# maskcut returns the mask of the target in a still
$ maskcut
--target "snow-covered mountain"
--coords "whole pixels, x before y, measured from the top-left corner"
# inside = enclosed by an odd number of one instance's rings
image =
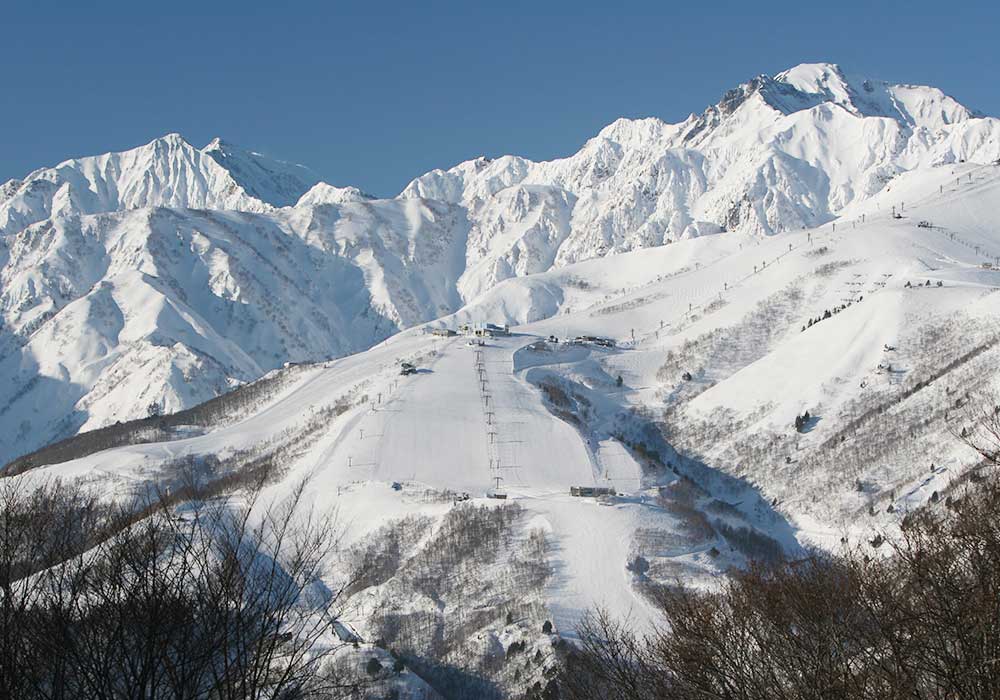
[[[89,431],[15,460],[6,475],[28,486],[52,478],[80,481],[108,499],[177,493],[194,484],[213,494],[272,469],[260,502],[301,500],[309,516],[337,514],[344,539],[321,583],[346,597],[340,625],[361,654],[402,650],[421,660],[419,698],[431,688],[470,698],[481,680],[493,696],[520,697],[552,674],[551,651],[597,605],[637,630],[658,614],[646,595],[660,585],[711,586],[750,560],[849,546],[873,553],[913,508],[941,503],[986,472],[979,454],[961,440],[1000,392],[1000,263],[998,122],[966,109],[938,90],[851,78],[825,63],[756,78],[680,124],[619,119],[569,158],[540,164],[516,157],[474,160],[417,178],[395,199],[376,199],[355,188],[289,181],[297,171],[218,142],[199,152],[172,136],[131,152],[74,161],[0,188],[8,228],[0,243],[0,462],[81,430]],[[474,340],[426,331],[485,321],[512,325],[512,334]],[[68,194],[60,198],[30,197],[47,183]]]
[[[482,244],[470,246],[470,271],[462,283],[476,293],[504,279],[535,270],[524,264],[524,249],[560,265],[725,230],[765,234],[814,226],[833,219],[850,204],[870,198],[882,190],[893,176],[912,169],[964,161],[986,163],[1000,159],[1000,122],[967,109],[936,88],[893,84],[848,76],[835,64],[804,64],[772,77],[760,76],[726,93],[718,104],[675,125],[656,119],[620,119],[607,127],[569,158],[539,163],[512,156],[492,160],[481,158],[423,175],[409,184],[400,196],[439,199],[466,206],[474,223],[470,241],[490,240],[492,248],[487,254]],[[548,187],[546,214],[524,207],[531,197],[514,197],[511,187]],[[506,237],[495,236],[497,219],[505,224]],[[566,221],[553,230],[551,220]],[[537,226],[528,217],[541,215]]]
[[[955,162],[990,163],[1000,158],[1000,121],[978,115],[935,88],[891,84],[847,76],[835,65],[809,63],[771,77],[761,76],[726,93],[718,104],[675,125],[653,118],[615,121],[568,158],[541,163],[514,156],[472,160],[418,177],[396,198],[379,200],[353,188],[323,184],[302,167],[281,163],[217,139],[199,150],[174,133],[130,151],[70,160],[0,186],[0,365],[8,379],[0,393],[0,457],[7,458],[78,430],[163,410],[186,407],[289,362],[328,358],[364,349],[400,330],[465,308],[499,310],[512,321],[538,320],[572,307],[590,272],[560,272],[585,261],[725,231],[759,237],[819,225],[885,193],[900,173],[930,171]],[[682,248],[664,248],[664,270],[681,268]],[[500,283],[526,281],[503,292]]]
[[[0,235],[9,235],[50,217],[122,211],[150,207],[164,207],[262,212],[293,203],[317,180],[306,168],[271,160],[216,139],[203,149],[194,148],[178,134],[168,134],[143,146],[127,151],[69,160],[54,167],[36,170],[20,181],[8,181],[0,191]]]
[[[1000,165],[961,163],[919,169],[895,177],[884,191],[823,226],[762,237],[737,231],[584,261],[506,280],[433,326],[455,328],[467,321],[517,322],[512,334],[475,341],[408,329],[363,352],[323,363],[291,367],[179,416],[110,427],[43,450],[11,465],[16,479],[77,479],[113,499],[186,484],[192,473],[209,483],[232,483],[265,463],[276,468],[262,502],[303,497],[306,513],[335,514],[344,527],[342,554],[323,580],[333,590],[346,590],[344,622],[369,646],[405,649],[434,665],[490,680],[508,697],[520,697],[545,671],[554,640],[546,629],[570,636],[587,610],[599,605],[637,630],[658,614],[645,594],[658,585],[714,586],[732,566],[810,547],[879,549],[879,532],[892,532],[913,509],[929,503],[943,509],[959,488],[986,473],[979,454],[960,440],[1000,386],[1000,232],[994,224],[1000,201]],[[364,202],[372,219],[331,204],[289,216],[348,216],[366,231],[403,203],[423,207],[431,200]],[[615,489],[615,496],[572,495],[571,487]],[[511,662],[514,642],[543,663]],[[426,222],[435,212],[395,211]],[[465,241],[455,241],[449,251],[460,259]],[[349,237],[343,230],[327,243],[336,246]],[[587,339],[595,335],[615,340],[616,346]],[[404,360],[419,370],[401,376]]]
[[[337,205],[317,204],[262,213],[156,207],[111,213],[46,219],[0,241],[0,303],[5,315],[0,335],[0,368],[6,380],[0,394],[0,453],[6,457],[73,432],[158,411],[173,411],[195,404],[289,362],[339,356],[366,348],[401,329],[450,311],[461,303],[454,287],[464,259],[463,215],[450,204],[412,200],[357,201]]]

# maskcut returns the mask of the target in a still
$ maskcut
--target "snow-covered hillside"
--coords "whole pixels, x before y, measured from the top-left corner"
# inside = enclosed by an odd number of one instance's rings
[[[410,650],[433,667],[462,669],[516,697],[547,670],[555,632],[570,637],[586,611],[600,605],[639,630],[656,613],[646,594],[658,585],[713,586],[728,569],[754,558],[802,554],[804,547],[877,546],[876,532],[894,529],[913,507],[941,500],[976,472],[980,457],[959,439],[981,397],[1000,389],[1000,227],[1000,165],[958,163],[923,167],[892,177],[880,193],[851,202],[833,222],[765,237],[736,231],[544,269],[501,282],[450,315],[387,337],[365,351],[325,362],[276,370],[266,381],[174,420],[113,427],[19,460],[12,468],[24,482],[51,477],[82,481],[108,497],[125,499],[191,483],[212,484],[267,463],[275,470],[262,499],[286,499],[304,482],[309,506],[336,515],[344,530],[343,557],[327,573],[331,590],[345,589],[346,611],[340,621],[369,645]],[[466,220],[461,205],[415,198],[373,200],[333,191],[330,203],[286,208],[275,214],[227,214],[227,226],[198,224],[211,249],[237,255],[233,240],[270,222],[275,240],[301,240],[305,250],[340,249],[342,264],[360,278],[357,294],[387,300],[385,309],[404,309],[388,282],[411,265],[437,265],[440,287],[423,287],[427,302],[458,306],[461,281],[468,234],[426,251],[420,233]],[[515,324],[511,335],[475,340],[426,331],[485,321]],[[233,323],[225,352],[264,353],[253,333]],[[527,208],[547,206],[552,190],[529,187],[506,190]],[[524,643],[536,665],[510,663],[512,642]],[[614,489],[614,496],[571,496],[573,486]],[[317,291],[291,289],[292,306]],[[290,247],[289,267],[306,263],[297,248]],[[409,237],[389,236],[405,219]],[[401,375],[401,362],[411,362],[418,371]],[[128,294],[123,285],[104,294]]]
[[[731,252],[736,240],[755,246],[761,237],[834,222],[886,195],[905,172],[932,179],[950,165],[994,163],[1000,156],[1000,121],[975,114],[935,88],[897,85],[847,76],[834,64],[805,64],[771,77],[760,76],[726,93],[718,104],[675,125],[654,118],[617,120],[568,158],[538,163],[515,156],[474,160],[418,177],[395,199],[375,199],[357,189],[320,183],[303,167],[281,163],[218,139],[199,150],[174,133],[130,151],[70,160],[0,186],[0,366],[8,379],[0,393],[0,458],[7,459],[79,430],[194,404],[289,362],[319,360],[365,349],[395,332],[460,310],[468,320],[484,310],[514,322],[536,321],[595,303],[600,297],[693,271]]]
[[[0,366],[6,380],[0,392],[0,453],[3,460],[77,431],[162,411],[170,412],[196,404],[284,364],[343,355],[361,350],[403,328],[451,310],[460,303],[455,287],[465,249],[461,213],[445,203],[393,200],[361,201],[335,206],[324,204],[283,209],[265,214],[219,210],[146,208],[114,213],[46,219],[2,240],[1,303],[6,318],[0,333]]]
[[[105,474],[129,490],[136,479],[170,479],[178,457],[237,454],[290,440],[298,447],[286,466],[285,484],[308,475],[323,506],[346,508],[363,531],[407,510],[383,502],[391,482],[483,495],[498,475],[505,490],[522,499],[534,522],[560,539],[577,524],[569,514],[590,506],[565,494],[570,485],[610,485],[629,496],[610,509],[593,508],[621,555],[639,550],[668,569],[717,570],[706,561],[642,550],[634,531],[680,475],[695,492],[684,496],[713,518],[754,528],[792,549],[796,540],[830,546],[843,532],[858,535],[885,525],[960,479],[978,458],[954,437],[966,419],[961,407],[995,385],[1000,360],[1000,235],[992,217],[1000,204],[1000,166],[953,165],[910,173],[893,180],[888,192],[850,210],[850,219],[762,239],[744,233],[700,238],[508,281],[479,301],[427,327],[454,327],[470,321],[518,322],[513,336],[467,345],[465,337],[438,338],[417,327],[335,362],[286,370],[277,393],[264,393],[248,411],[203,434],[169,442],[131,446],[36,470],[67,476]],[[618,347],[565,343],[578,335],[615,338]],[[258,348],[236,323],[231,347]],[[627,588],[614,594],[622,610],[633,603]],[[399,376],[403,359],[421,368],[416,375]],[[804,430],[795,430],[795,417],[810,412]],[[591,590],[583,597],[591,602],[611,591]],[[582,581],[603,577],[599,571],[578,572]],[[597,535],[581,533],[580,548]]]

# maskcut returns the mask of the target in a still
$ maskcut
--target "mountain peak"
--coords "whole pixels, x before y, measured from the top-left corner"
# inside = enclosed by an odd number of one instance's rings
[[[238,145],[219,136],[215,136],[207,145],[200,149],[202,153],[209,154],[218,153],[224,156],[237,155],[255,155],[260,156],[261,154],[254,153]]]
[[[632,146],[653,141],[662,137],[665,131],[676,128],[656,117],[638,118],[623,118],[618,119],[604,127],[598,134],[598,139],[605,139],[626,145]]]
[[[773,76],[762,74],[725,93],[719,103],[706,111],[723,117],[734,112],[753,95],[759,95],[767,106],[785,115],[815,108],[823,104],[835,105],[858,117],[872,117],[893,119],[906,128],[919,128],[938,129],[944,126],[979,116],[937,88],[926,86],[897,84],[849,74],[838,64],[829,62],[801,63]]]
[[[178,132],[170,132],[151,141],[149,145],[154,145],[160,143],[167,144],[173,146],[183,146],[192,147],[190,143]]]
[[[225,155],[236,154],[248,154],[256,156],[265,157],[261,154],[251,151],[236,144],[220,136],[216,136],[205,146],[200,150],[204,153],[208,154],[213,152],[217,152]]]
[[[200,151],[227,170],[232,177],[249,195],[279,207],[293,205],[310,187],[318,181],[318,177],[304,166],[272,159],[262,154],[245,149],[219,137],[216,137]]]
[[[818,62],[816,63],[801,63],[774,76],[774,80],[789,84],[804,92],[814,92],[824,88],[838,87],[846,83],[844,72],[838,64],[827,62]]]
[[[374,199],[374,197],[353,186],[339,187],[320,181],[311,187],[297,202],[295,206],[315,206],[327,204],[341,204]]]
[[[177,132],[170,132],[136,148],[67,160],[54,167],[38,169],[22,180],[4,184],[0,197],[0,235],[9,235],[56,214],[92,214],[160,206],[203,209],[228,209],[258,212],[294,203],[308,187],[310,180],[304,168],[267,160],[261,156],[226,147],[218,138],[217,150],[199,151]]]

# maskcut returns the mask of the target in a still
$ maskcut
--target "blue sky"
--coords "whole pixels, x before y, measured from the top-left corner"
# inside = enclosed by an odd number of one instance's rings
[[[801,62],[830,61],[874,78],[936,85],[971,107],[1000,116],[1000,52],[997,48],[1000,2],[881,2],[666,2],[338,3],[134,2],[8,3],[0,16],[0,181],[70,157],[129,148],[175,130],[200,147],[216,135],[277,157],[307,164],[331,184],[356,186],[378,195],[393,196],[415,175],[482,154],[516,153],[540,160],[569,154],[617,116],[656,116],[674,122],[715,102],[723,91],[760,73],[774,73]]]

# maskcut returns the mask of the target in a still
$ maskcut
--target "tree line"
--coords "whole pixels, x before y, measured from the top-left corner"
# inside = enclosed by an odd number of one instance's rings
[[[256,409],[287,384],[298,368],[271,374],[249,383],[241,385],[221,395],[190,408],[170,414],[161,414],[159,405],[151,404],[148,417],[121,422],[73,435],[15,459],[0,468],[0,475],[13,476],[37,467],[60,463],[84,457],[102,451],[128,445],[156,442],[174,439],[171,430],[181,426],[216,427],[226,421],[248,413]]]

